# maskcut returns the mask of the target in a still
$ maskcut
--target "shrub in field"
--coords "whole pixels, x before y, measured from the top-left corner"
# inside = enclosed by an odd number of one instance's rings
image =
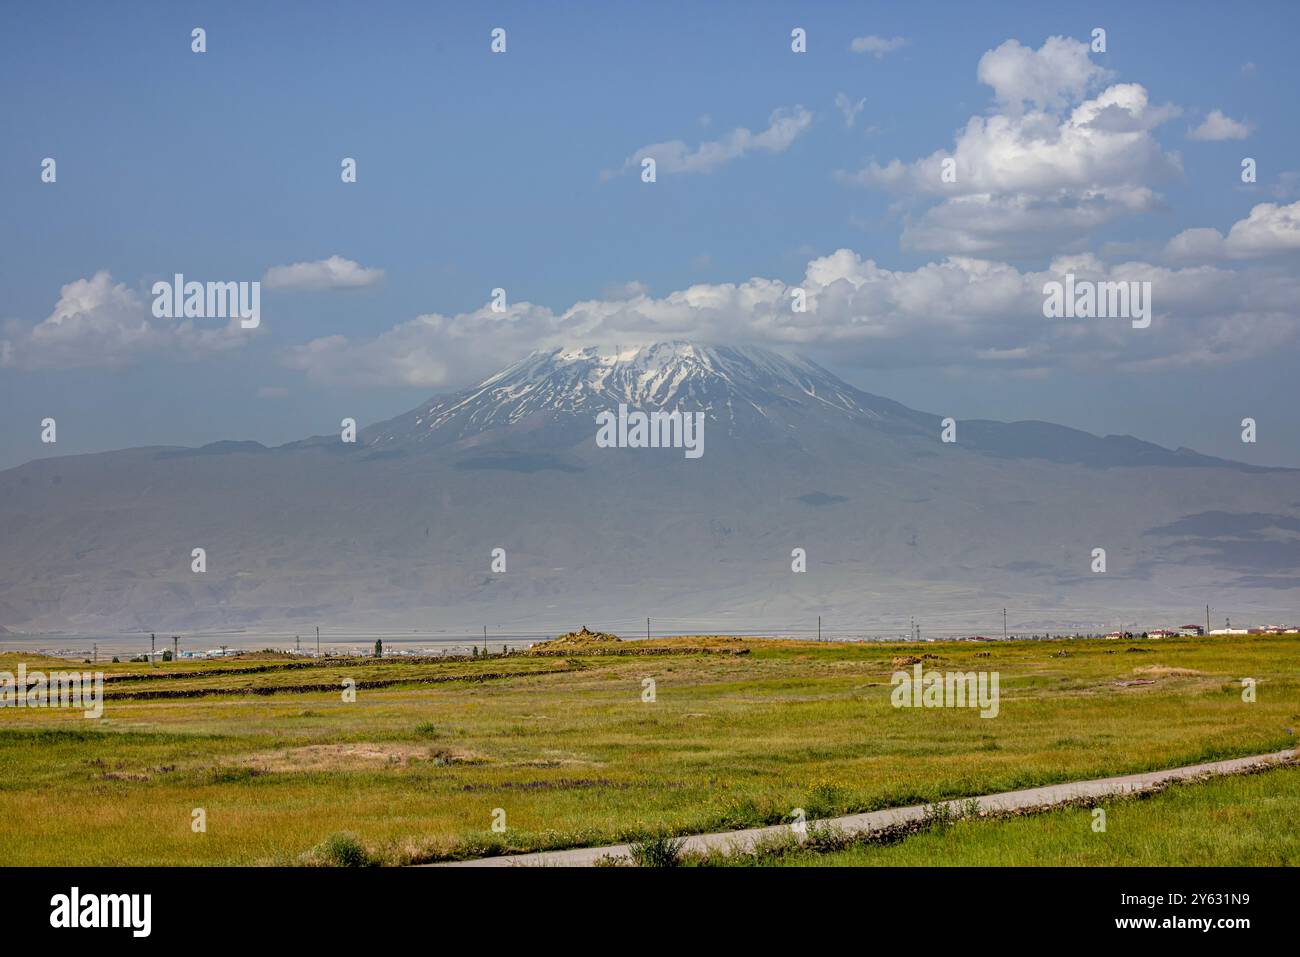
[[[939,831],[943,831],[954,823],[957,817],[950,805],[945,802],[937,802],[926,805],[924,812],[924,824],[930,828]]]
[[[770,822],[767,815],[751,797],[734,797],[710,816],[705,830],[730,830],[761,826]]]
[[[372,866],[374,862],[358,839],[351,834],[339,833],[330,836],[313,850],[313,855],[323,866],[344,867],[361,867]]]
[[[630,855],[637,866],[661,868],[676,867],[681,864],[682,850],[685,844],[685,838],[675,838],[663,835],[645,839],[631,844],[629,849]]]
[[[830,816],[836,813],[843,799],[843,789],[833,782],[824,779],[814,782],[808,789],[807,806],[806,810],[809,817],[823,817]]]

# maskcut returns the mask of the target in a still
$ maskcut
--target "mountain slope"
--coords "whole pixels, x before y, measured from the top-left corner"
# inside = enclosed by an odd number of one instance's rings
[[[443,445],[491,430],[542,422],[549,424],[590,423],[598,413],[624,404],[633,409],[704,411],[711,426],[727,429],[771,427],[782,412],[800,411],[839,415],[850,419],[910,421],[919,426],[927,418],[890,401],[862,393],[809,361],[786,359],[766,350],[697,345],[689,342],[666,342],[617,352],[594,348],[564,349],[530,355],[474,387],[451,396],[434,399],[421,408],[364,430],[365,445],[379,449],[407,445]]]
[[[0,473],[0,624],[13,630],[124,631],[339,628],[382,629],[568,626],[672,618],[718,629],[780,629],[824,618],[866,632],[891,631],[917,613],[935,630],[985,630],[1004,604],[1025,627],[1111,626],[1155,615],[1182,617],[1210,601],[1239,620],[1284,618],[1300,609],[1300,472],[1242,465],[1118,436],[1102,438],[1045,423],[960,422],[955,444],[940,441],[940,418],[856,389],[812,363],[760,350],[673,342],[629,350],[567,349],[528,357],[479,384],[363,430],[355,446],[328,435],[269,450],[255,443],[225,442],[198,449],[147,449],[43,460]],[[688,460],[679,449],[597,448],[595,416],[622,403],[634,409],[705,413],[704,455]],[[191,550],[206,548],[207,572],[191,572]],[[491,571],[494,548],[506,549],[507,572]],[[1108,551],[1105,574],[1090,570],[1098,546]],[[807,551],[807,572],[790,569],[796,547]]]
[[[545,439],[564,445],[584,439],[596,414],[626,404],[630,409],[704,411],[710,427],[760,440],[787,433],[799,417],[818,417],[820,427],[865,426],[882,433],[939,440],[942,418],[857,389],[809,360],[787,358],[765,349],[725,347],[674,341],[620,350],[569,347],[530,355],[469,389],[432,400],[414,410],[363,430],[362,442],[369,450],[384,451],[433,448],[481,437],[496,430],[515,437],[545,428]],[[961,424],[960,446],[1006,458],[1037,458],[1096,466],[1216,466],[1254,472],[1268,469],[1202,455],[1186,449],[1173,451],[1127,436],[1098,436],[1050,423],[973,420]]]

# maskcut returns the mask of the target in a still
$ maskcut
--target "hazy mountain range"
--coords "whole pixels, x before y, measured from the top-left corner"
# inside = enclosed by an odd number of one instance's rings
[[[857,389],[816,365],[763,350],[673,342],[619,351],[574,348],[532,355],[474,386],[361,430],[353,445],[332,434],[269,449],[255,442],[221,442],[195,449],[158,447],[45,459],[0,472],[0,625],[12,631],[115,632],[197,630],[415,629],[621,624],[654,616],[660,628],[780,629],[813,627],[820,613],[828,630],[894,634],[915,614],[927,632],[997,633],[1003,605],[1020,630],[1203,622],[1206,602],[1240,622],[1300,618],[1300,471],[1250,466],[1119,436],[1100,437],[1048,423],[958,420],[955,443],[941,442],[942,418]],[[689,460],[680,449],[597,448],[595,416],[622,403],[634,410],[704,412],[704,455]],[[190,571],[193,548],[206,549],[207,572]],[[806,549],[807,572],[791,572],[794,548]],[[1107,572],[1093,573],[1093,548],[1106,549]],[[493,548],[505,549],[506,572],[491,571]]]

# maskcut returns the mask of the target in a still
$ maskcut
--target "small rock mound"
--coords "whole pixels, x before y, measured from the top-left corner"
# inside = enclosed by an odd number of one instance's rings
[[[581,645],[602,644],[623,641],[618,636],[607,633],[590,631],[585,625],[579,631],[567,633],[558,637],[552,641],[547,643],[548,648],[557,645]]]
[[[906,655],[893,658],[892,663],[893,667],[905,667],[931,660],[938,661],[940,656],[930,653],[925,653],[919,656],[911,655]]]

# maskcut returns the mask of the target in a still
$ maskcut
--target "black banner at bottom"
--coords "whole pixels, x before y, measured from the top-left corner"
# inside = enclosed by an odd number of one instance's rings
[[[996,935],[1044,932],[1061,941],[1131,937],[1151,941],[1198,935],[1226,943],[1260,931],[1274,935],[1294,930],[1294,871],[1288,869],[1162,868],[679,869],[674,873],[638,868],[576,869],[518,867],[483,869],[12,868],[0,870],[6,929],[19,940],[49,936],[149,946],[151,942],[197,944],[216,928],[223,939],[338,944],[373,941],[377,932],[463,926],[467,931],[515,934],[530,926],[539,934],[607,934],[624,941],[654,926],[683,922],[693,939],[767,937],[783,916],[802,925],[844,926],[886,934],[893,924],[909,937],[927,928],[937,934],[983,926]]]

